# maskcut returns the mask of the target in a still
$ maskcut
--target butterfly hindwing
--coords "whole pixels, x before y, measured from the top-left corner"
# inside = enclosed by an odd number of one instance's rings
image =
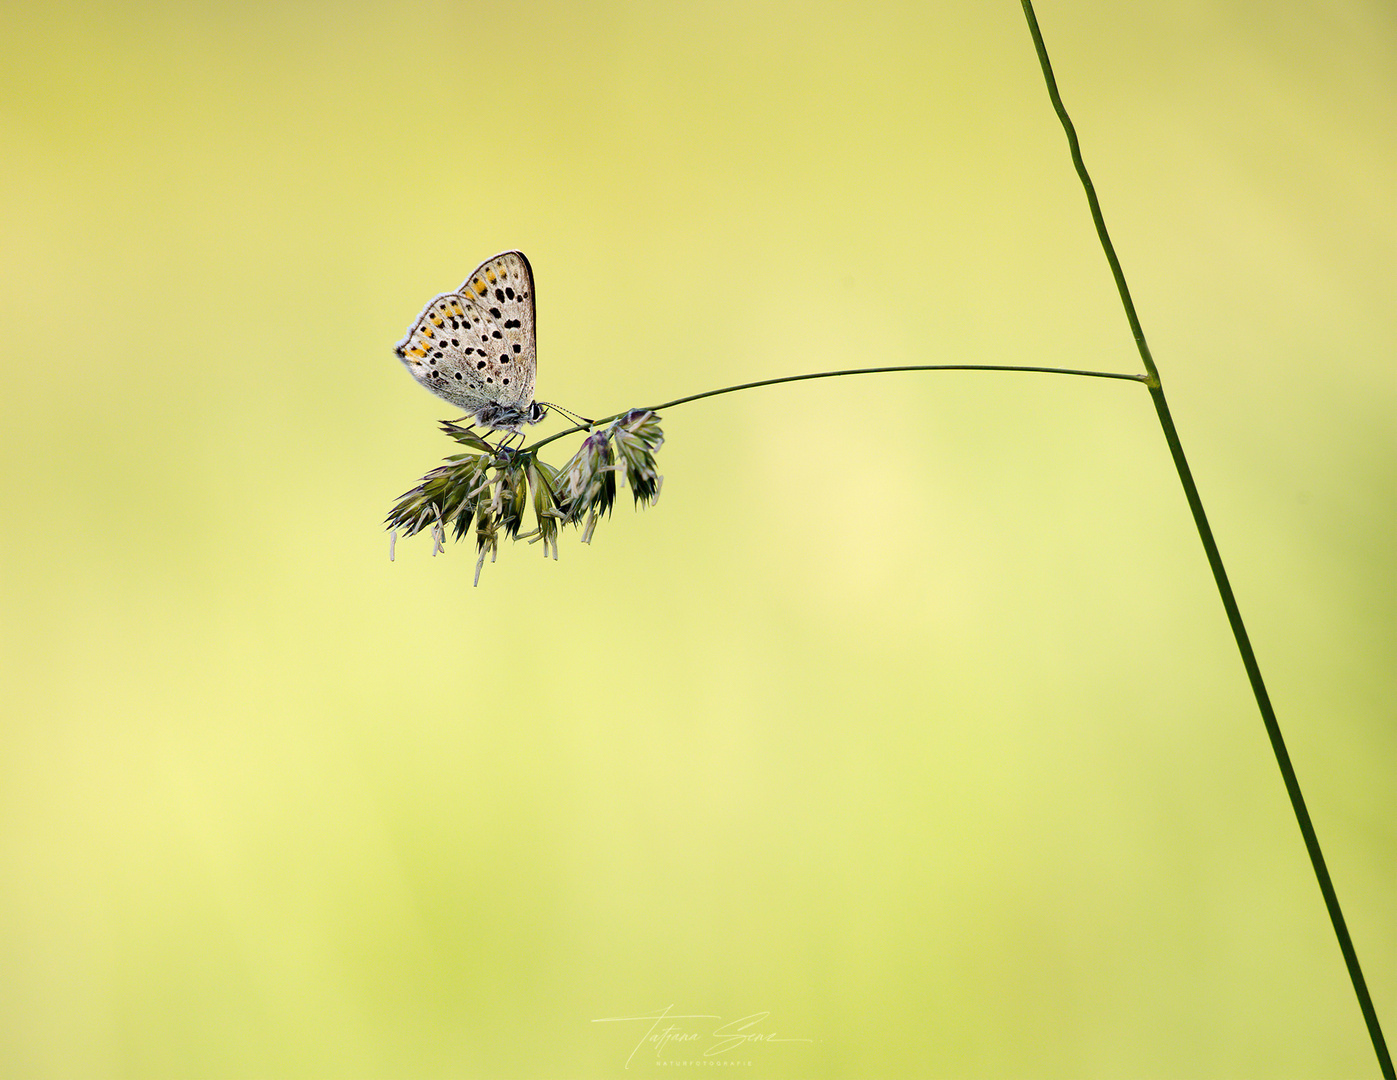
[[[463,409],[471,411],[490,401],[483,378],[475,364],[471,339],[481,318],[467,299],[456,294],[444,294],[433,299],[425,308],[396,351],[414,377],[428,389]]]

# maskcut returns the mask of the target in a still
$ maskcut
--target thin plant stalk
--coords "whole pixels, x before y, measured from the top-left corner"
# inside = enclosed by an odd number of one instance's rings
[[[780,377],[729,386],[690,395],[644,408],[657,413],[681,404],[725,394],[778,384],[844,376],[920,371],[987,371],[1043,373],[1123,380],[1145,383],[1148,377],[1140,374],[1030,366],[999,365],[949,364],[945,365],[914,365],[838,370]],[[589,425],[575,425],[529,445],[535,451],[552,441],[580,431],[594,429],[627,414],[623,412],[594,421]]]
[[[1173,421],[1159,377],[1083,158],[1076,132],[1060,96],[1031,0],[1021,0],[1050,98],[1066,134],[1072,159],[1083,187],[1095,227],[1115,281],[1133,335],[1148,376],[1146,382],[1189,505],[1289,797],[1365,1021],[1384,1078],[1397,1080],[1393,1063],[1332,882],[1254,652]]]

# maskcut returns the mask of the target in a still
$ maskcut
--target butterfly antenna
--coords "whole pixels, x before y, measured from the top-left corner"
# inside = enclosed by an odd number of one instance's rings
[[[579,425],[589,428],[593,426],[595,422],[560,406],[553,403],[545,402],[539,402],[540,405],[546,408],[550,408],[558,411]]]

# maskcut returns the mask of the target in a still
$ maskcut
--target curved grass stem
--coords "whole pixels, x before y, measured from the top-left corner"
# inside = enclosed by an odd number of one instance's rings
[[[998,365],[948,364],[899,366],[838,370],[780,377],[729,386],[685,396],[652,406],[641,407],[641,411],[656,412],[697,400],[771,385],[844,376],[905,372],[946,371],[984,371],[1041,373],[1112,379],[1148,383],[1148,375],[1030,366]],[[530,449],[535,451],[550,442],[589,428],[581,424],[557,433],[530,445]],[[601,426],[620,418],[632,409],[593,421],[591,427]]]

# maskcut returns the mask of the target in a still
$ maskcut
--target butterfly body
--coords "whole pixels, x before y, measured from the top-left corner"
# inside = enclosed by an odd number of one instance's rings
[[[428,303],[394,351],[416,380],[429,390],[464,410],[482,427],[513,432],[542,419],[545,409],[533,399],[536,368],[534,289],[531,265],[520,251],[507,251],[483,262],[454,293],[441,294]]]

